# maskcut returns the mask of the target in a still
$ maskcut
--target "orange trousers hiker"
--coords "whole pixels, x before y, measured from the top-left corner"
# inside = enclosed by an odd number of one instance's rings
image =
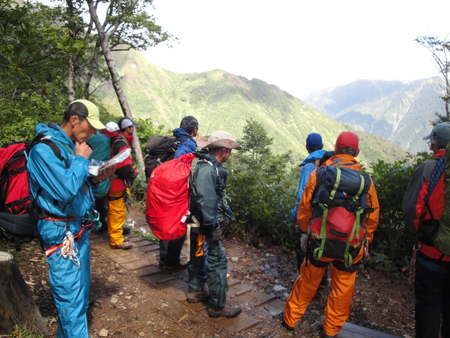
[[[351,304],[355,288],[356,272],[357,264],[347,269],[346,269],[343,262],[329,259],[322,258],[321,261],[315,261],[316,266],[312,263],[309,256],[303,263],[300,268],[300,275],[295,282],[292,290],[287,300],[283,317],[285,323],[293,328],[304,314],[310,302],[314,297],[321,282],[328,265],[330,265],[331,271],[331,291],[328,297],[323,324],[325,334],[332,336],[336,335],[349,317],[350,316]]]

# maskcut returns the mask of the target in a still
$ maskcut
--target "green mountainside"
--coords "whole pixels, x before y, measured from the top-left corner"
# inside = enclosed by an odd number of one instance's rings
[[[272,149],[276,152],[291,151],[291,161],[297,163],[308,155],[304,145],[307,134],[316,132],[322,135],[326,149],[332,150],[337,135],[344,130],[349,130],[353,128],[340,123],[276,86],[257,79],[249,80],[243,77],[234,75],[218,69],[202,73],[177,74],[156,66],[147,60],[142,54],[133,51],[114,53],[116,65],[122,78],[121,84],[135,118],[150,118],[157,125],[161,124],[171,130],[179,126],[180,120],[187,115],[194,115],[199,121],[201,135],[207,135],[216,130],[225,130],[231,132],[238,140],[242,135],[242,131],[247,119],[253,119],[261,123],[274,140]],[[359,160],[367,164],[375,162],[379,159],[390,161],[405,157],[405,151],[385,139],[357,131],[361,139]],[[95,93],[113,115],[121,116],[119,105],[111,84],[105,83],[98,87]]]
[[[331,117],[337,120],[351,125],[358,130],[385,138],[414,154],[421,151],[427,151],[427,144],[422,140],[423,136],[429,134],[432,128],[430,121],[435,119],[435,113],[444,114],[444,102],[441,98],[444,94],[445,83],[441,77],[434,77],[429,79],[422,79],[409,82],[373,80],[359,80],[348,84],[312,94],[305,100],[310,104]]]

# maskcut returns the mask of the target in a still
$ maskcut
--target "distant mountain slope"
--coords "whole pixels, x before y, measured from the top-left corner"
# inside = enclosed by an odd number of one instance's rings
[[[322,113],[277,87],[257,79],[249,80],[243,77],[227,73],[221,70],[215,70],[203,73],[177,74],[153,65],[138,52],[115,53],[115,61],[121,75],[123,89],[135,118],[151,118],[153,122],[164,125],[168,129],[173,129],[179,126],[180,120],[187,115],[194,115],[199,121],[201,134],[206,135],[215,130],[226,130],[234,134],[238,140],[241,136],[246,120],[251,118],[263,124],[269,136],[274,138],[273,150],[277,152],[292,151],[292,163],[297,163],[307,155],[304,144],[307,135],[312,132],[317,132],[323,135],[325,148],[331,150],[338,134],[342,131],[350,128]],[[361,139],[361,152],[360,159],[367,164],[382,159],[388,161],[406,156],[404,150],[381,138],[359,132]],[[116,96],[110,84],[106,82],[98,88],[95,94],[100,97],[111,112],[120,115],[120,111]]]
[[[343,86],[312,94],[304,101],[337,120],[349,124],[358,130],[385,138],[399,145],[411,153],[427,150],[427,145],[421,138],[430,132],[432,127],[429,121],[434,119],[435,112],[444,114],[444,104],[441,98],[444,93],[443,88],[444,84],[443,79],[436,77],[428,79],[422,79],[406,83],[398,81],[379,81],[359,80]]]

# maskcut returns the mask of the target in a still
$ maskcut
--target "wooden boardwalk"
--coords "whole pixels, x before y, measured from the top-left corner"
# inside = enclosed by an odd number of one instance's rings
[[[187,285],[187,269],[167,272],[158,267],[159,257],[159,244],[150,242],[136,235],[130,235],[129,239],[133,246],[133,250],[111,250],[107,238],[107,234],[94,234],[90,233],[91,249],[113,261],[129,271],[134,273],[148,283],[149,287],[159,290],[171,296],[180,302],[180,306],[184,306],[194,310],[206,320],[211,320],[206,312],[206,307],[204,303],[191,304],[186,301]],[[275,317],[281,318],[284,308],[285,302],[278,298],[256,290],[252,285],[240,280],[232,278],[228,280],[229,286],[227,298],[232,299],[234,304],[245,304],[246,309],[236,318],[223,320],[219,322],[230,336],[254,328],[262,323],[264,318]],[[347,322],[337,336],[341,338],[391,338],[395,336],[364,328]]]

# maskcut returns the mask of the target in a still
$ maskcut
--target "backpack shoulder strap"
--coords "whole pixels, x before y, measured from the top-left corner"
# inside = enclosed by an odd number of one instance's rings
[[[428,187],[427,193],[424,199],[425,204],[429,199],[435,188],[443,173],[445,165],[445,155],[441,157],[432,173]]]
[[[66,168],[69,168],[69,165],[68,160],[61,155],[61,151],[59,147],[55,144],[55,141],[51,140],[51,137],[46,136],[42,134],[39,134],[34,138],[26,152],[26,154],[28,154],[32,147],[33,147],[39,143],[43,143],[47,145],[51,148],[55,155],[58,159],[64,162]]]

